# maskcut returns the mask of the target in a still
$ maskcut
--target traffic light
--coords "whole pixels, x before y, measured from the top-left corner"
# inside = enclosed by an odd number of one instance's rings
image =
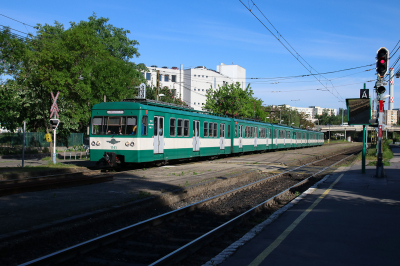
[[[386,90],[384,86],[380,86],[376,88],[377,94],[381,94],[385,93]]]
[[[60,120],[58,119],[50,119],[50,125],[52,130],[53,128],[53,130],[57,129],[58,125]]]
[[[377,55],[376,70],[378,74],[382,79],[387,72],[388,70],[388,68],[389,52],[384,46],[377,51]]]

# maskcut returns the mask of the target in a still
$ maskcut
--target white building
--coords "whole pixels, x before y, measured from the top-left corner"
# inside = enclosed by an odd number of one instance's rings
[[[309,121],[314,121],[315,115],[322,115],[324,110],[327,110],[329,115],[337,115],[337,110],[333,108],[322,108],[318,106],[311,106],[307,108],[305,107],[295,107],[288,105],[279,105],[281,106],[285,106],[285,107],[293,110],[297,110],[299,113],[303,113],[307,115]]]
[[[246,70],[238,65],[226,65],[222,63],[217,66],[217,71],[211,70],[203,66],[187,69],[183,69],[183,65],[180,65],[180,70],[176,67],[169,68],[165,67],[159,68],[155,66],[146,67],[151,71],[143,74],[148,82],[148,86],[157,87],[157,70],[159,74],[159,88],[167,87],[172,90],[175,97],[179,98],[191,107],[200,111],[206,102],[206,93],[211,88],[217,88],[224,85],[239,82],[242,88],[245,88],[246,82]]]

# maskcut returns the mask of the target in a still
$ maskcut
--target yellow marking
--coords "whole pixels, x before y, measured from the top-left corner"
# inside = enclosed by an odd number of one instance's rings
[[[275,248],[279,246],[279,245],[294,229],[307,215],[309,213],[314,209],[317,205],[330,191],[333,187],[335,185],[336,185],[344,174],[341,174],[330,186],[315,202],[296,219],[278,238],[272,243],[261,253],[248,265],[251,266],[258,266]]]

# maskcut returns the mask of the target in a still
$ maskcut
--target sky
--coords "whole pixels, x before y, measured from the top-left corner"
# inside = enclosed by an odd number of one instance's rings
[[[263,100],[264,105],[275,105],[286,104],[298,107],[319,106],[325,108],[344,108],[346,98],[358,98],[365,82],[371,96],[376,79],[375,60],[377,50],[381,47],[386,47],[392,56],[389,66],[393,65],[400,53],[395,54],[400,37],[398,28],[400,13],[400,2],[396,0],[389,0],[382,3],[370,0],[301,1],[289,0],[285,1],[237,0],[170,1],[166,0],[138,1],[106,1],[102,0],[90,1],[44,1],[15,0],[2,2],[0,25],[10,27],[21,32],[13,32],[23,35],[28,32],[35,34],[35,29],[13,20],[34,26],[38,23],[53,25],[56,20],[68,28],[70,23],[85,20],[94,13],[99,17],[106,17],[113,26],[130,30],[128,37],[139,42],[138,48],[140,56],[131,60],[136,63],[169,67],[182,65],[186,68],[202,66],[215,70],[220,63],[239,65],[246,69],[246,80],[254,91],[254,96]],[[395,79],[394,106],[400,108],[400,87],[396,90],[396,84],[400,79]],[[336,72],[306,77],[310,72],[314,74],[319,73]],[[344,71],[338,71],[350,68],[356,69]],[[400,66],[398,62],[394,70]]]

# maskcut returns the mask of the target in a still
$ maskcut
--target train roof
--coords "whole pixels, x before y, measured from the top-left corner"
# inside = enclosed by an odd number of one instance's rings
[[[130,109],[133,107],[138,109],[142,109],[143,105],[151,107],[165,108],[180,111],[195,113],[199,115],[206,115],[225,118],[226,119],[232,118],[236,121],[253,122],[266,125],[270,125],[276,127],[293,128],[291,129],[302,130],[312,132],[312,130],[309,130],[295,127],[291,127],[287,125],[283,124],[268,123],[260,120],[246,118],[240,117],[231,117],[226,115],[213,113],[205,111],[200,111],[195,109],[191,107],[185,106],[153,100],[147,99],[134,98],[132,99],[125,99],[120,102],[107,102],[103,103],[95,104],[92,109],[95,110],[104,110],[105,108],[118,109]],[[132,104],[137,105],[132,107]],[[313,131],[317,133],[319,131]]]

